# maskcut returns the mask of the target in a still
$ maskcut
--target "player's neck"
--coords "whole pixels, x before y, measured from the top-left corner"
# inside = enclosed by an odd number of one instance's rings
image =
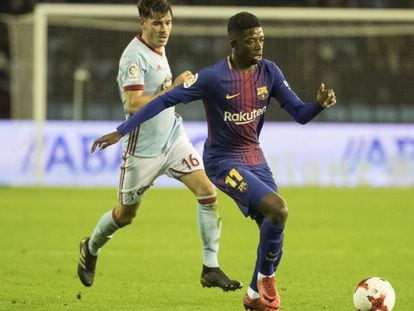
[[[148,36],[144,33],[142,33],[139,35],[139,39],[149,48],[159,54],[162,54],[164,50],[164,47],[162,46],[156,46],[150,41]]]
[[[253,65],[249,63],[246,63],[242,61],[238,58],[233,55],[231,55],[230,58],[230,60],[232,64],[234,69],[240,71],[247,72],[254,71],[256,67],[256,65]]]

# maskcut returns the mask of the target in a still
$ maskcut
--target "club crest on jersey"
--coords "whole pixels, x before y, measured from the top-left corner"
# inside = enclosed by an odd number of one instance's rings
[[[246,182],[242,181],[237,188],[241,193],[245,193],[248,189],[248,184]]]
[[[136,64],[130,64],[128,68],[128,76],[129,80],[135,80],[139,77],[139,73],[138,68]]]
[[[257,95],[260,100],[264,100],[268,97],[268,93],[267,86],[265,86],[257,88]]]
[[[198,73],[194,75],[190,78],[186,80],[185,79],[184,85],[183,83],[184,88],[188,88],[190,87],[197,81],[198,77]]]
[[[172,78],[171,74],[168,74],[164,80],[162,84],[161,89],[164,90],[168,88],[172,85]]]

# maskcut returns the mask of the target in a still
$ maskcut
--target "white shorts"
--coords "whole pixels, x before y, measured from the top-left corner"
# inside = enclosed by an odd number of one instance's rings
[[[118,199],[121,204],[126,205],[131,205],[141,201],[145,191],[151,187],[155,179],[164,174],[173,178],[177,178],[197,170],[205,169],[200,155],[188,139],[184,132],[174,142],[168,152],[157,157],[148,158],[135,156],[130,154],[124,153],[122,159]]]

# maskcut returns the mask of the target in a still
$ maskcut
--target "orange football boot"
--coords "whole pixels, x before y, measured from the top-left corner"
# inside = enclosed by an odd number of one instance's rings
[[[265,277],[257,281],[257,284],[259,292],[266,305],[274,309],[278,310],[280,306],[280,298],[276,288],[275,276],[270,276],[272,277]]]
[[[258,311],[277,311],[278,309],[273,308],[267,305],[265,301],[264,301],[262,297],[256,298],[254,299],[249,297],[247,293],[246,293],[243,298],[243,303],[245,310]]]

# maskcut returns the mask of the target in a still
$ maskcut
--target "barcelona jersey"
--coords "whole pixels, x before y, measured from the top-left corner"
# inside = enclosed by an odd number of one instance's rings
[[[259,138],[264,119],[264,115],[268,107],[271,97],[275,98],[286,111],[299,123],[307,123],[323,109],[316,103],[305,104],[290,87],[281,71],[274,62],[263,59],[250,71],[234,70],[230,57],[221,60],[214,65],[200,70],[191,80],[187,80],[184,84],[158,97],[118,127],[118,131],[124,135],[130,131],[139,124],[163,110],[181,102],[186,104],[202,98],[205,108],[208,125],[208,137],[205,143],[204,157],[205,161],[223,158],[232,158],[236,162],[248,165],[256,165],[265,163],[265,159],[259,143]]]

